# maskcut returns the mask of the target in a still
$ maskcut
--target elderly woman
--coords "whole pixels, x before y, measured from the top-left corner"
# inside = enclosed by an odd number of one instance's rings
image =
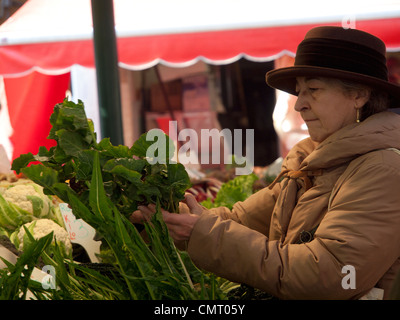
[[[243,283],[265,291],[281,299],[359,299],[374,290],[387,298],[396,275],[400,270],[400,120],[400,116],[385,109],[396,106],[400,98],[400,88],[388,82],[384,45],[381,40],[365,32],[337,27],[319,27],[310,30],[298,47],[294,66],[270,71],[266,77],[268,85],[298,96],[295,108],[301,115],[308,127],[310,137],[300,142],[290,151],[283,164],[282,172],[276,181],[243,202],[237,203],[232,210],[222,207],[209,210],[203,208],[190,196],[186,197],[184,212],[178,215],[163,211],[163,217],[175,242],[186,241],[188,254],[199,267],[236,282]],[[152,214],[154,206],[141,208],[132,214],[132,221],[138,222]]]

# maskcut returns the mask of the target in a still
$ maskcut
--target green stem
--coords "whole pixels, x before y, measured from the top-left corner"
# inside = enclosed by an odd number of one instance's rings
[[[129,280],[125,276],[127,273],[123,266],[122,265],[121,260],[118,253],[120,252],[120,249],[115,249],[113,243],[105,239],[109,245],[112,251],[115,258],[116,258],[117,264],[120,268],[124,277],[126,283],[131,296],[132,296],[134,300],[138,300],[139,299],[132,286]],[[136,264],[137,266],[137,262],[135,260]]]

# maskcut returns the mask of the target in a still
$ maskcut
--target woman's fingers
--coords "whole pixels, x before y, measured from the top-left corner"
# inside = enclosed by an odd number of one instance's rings
[[[179,214],[190,214],[201,215],[204,209],[204,207],[199,204],[196,199],[191,193],[187,193],[184,200],[179,203]],[[147,206],[139,206],[137,210],[132,213],[129,220],[133,223],[142,223],[151,220],[152,216],[156,211],[156,204],[150,204]]]
[[[203,206],[202,206],[199,204],[194,196],[195,195],[189,194],[191,193],[187,193],[185,194],[185,198],[183,201],[188,207],[191,213],[198,215],[202,215],[201,214],[204,209]]]
[[[170,213],[166,211],[163,211],[163,218],[167,226],[171,236],[175,241],[185,241],[189,240],[191,234],[195,223],[196,223],[200,216],[193,214],[180,214]]]
[[[136,210],[130,215],[129,219],[131,223],[137,224],[141,224],[146,221],[146,218],[145,218],[140,210]]]
[[[179,212],[180,214],[184,214],[191,213],[190,210],[190,209],[185,202],[181,201],[183,202],[179,202]]]
[[[139,206],[138,209],[131,214],[130,218],[129,218],[132,223],[137,223],[142,224],[143,222],[150,221],[152,217],[156,210],[155,209],[155,205],[151,204],[148,206]]]
[[[198,219],[204,209],[197,201],[194,196],[190,194],[186,194],[185,199],[182,204],[182,208],[185,211],[178,214],[169,212],[165,210],[161,209],[164,221],[166,224],[172,238],[176,241],[185,241],[189,240],[191,234],[194,226]],[[153,215],[156,211],[156,207],[153,203],[147,206],[139,206],[138,209],[131,214],[130,219],[131,223],[137,223],[141,224],[150,221]]]

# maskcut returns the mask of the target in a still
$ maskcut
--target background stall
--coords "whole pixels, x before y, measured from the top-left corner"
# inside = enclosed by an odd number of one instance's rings
[[[290,65],[297,46],[309,29],[318,25],[332,25],[361,29],[380,37],[385,43],[390,54],[400,51],[400,1],[337,1],[331,5],[313,0],[300,2],[291,0],[280,2],[228,0],[210,1],[114,0],[114,6],[122,106],[122,126],[113,129],[122,131],[124,144],[131,145],[142,132],[156,126],[162,127],[170,120],[177,120],[180,127],[205,128],[253,128],[255,132],[256,165],[266,165],[285,152],[277,137],[290,132],[291,128],[283,126],[291,97],[279,95],[265,85],[264,74],[276,66]],[[89,0],[29,0],[0,27],[0,84],[2,123],[2,143],[10,160],[26,152],[36,153],[40,145],[50,146],[54,143],[46,139],[50,126],[48,119],[54,105],[68,95],[75,100],[84,100],[88,116],[93,119],[100,139],[102,132],[102,111],[98,106],[91,6]]]

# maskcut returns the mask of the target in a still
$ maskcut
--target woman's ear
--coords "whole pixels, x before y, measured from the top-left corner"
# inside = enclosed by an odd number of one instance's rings
[[[366,88],[362,89],[360,89],[356,91],[355,92],[354,98],[355,100],[355,105],[356,105],[361,108],[362,107],[369,101],[371,93],[371,90]]]

